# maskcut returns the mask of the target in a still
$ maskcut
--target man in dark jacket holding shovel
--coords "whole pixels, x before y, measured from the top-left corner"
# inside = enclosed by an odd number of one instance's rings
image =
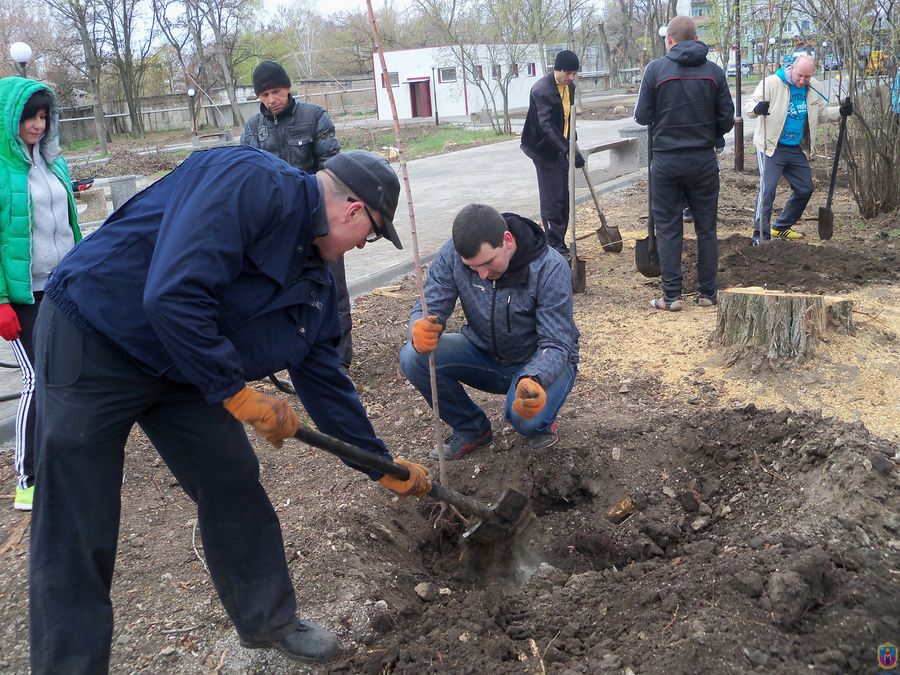
[[[698,305],[706,307],[717,304],[717,214],[719,178],[715,146],[734,125],[734,106],[724,73],[721,68],[707,59],[708,47],[697,39],[696,27],[691,17],[677,16],[669,22],[666,31],[667,56],[650,62],[643,76],[634,115],[640,125],[649,125],[648,133],[652,134],[653,154],[650,167],[652,191],[650,195],[651,209],[656,231],[663,295],[651,301],[651,307],[662,310],[677,311],[683,308],[681,258],[683,242],[682,208],[686,205],[692,209],[698,249]]]
[[[570,112],[575,96],[575,79],[580,66],[578,56],[570,50],[562,50],[556,55],[553,71],[536,82],[531,89],[529,107],[521,136],[521,149],[534,163],[537,175],[541,216],[549,245],[560,253],[568,260],[571,254],[565,242],[569,218],[568,162],[569,152]],[[575,158],[576,169],[584,166],[584,160],[580,153]]]
[[[390,457],[384,443],[377,438],[350,379],[341,371],[336,345],[340,335],[333,280],[325,265],[349,250],[384,237],[401,248],[392,220],[400,191],[398,178],[385,159],[360,150],[337,155],[312,177],[265,152],[242,146],[194,153],[174,171],[131,199],[60,263],[49,282],[37,323],[37,476],[41,487],[34,505],[30,563],[31,663],[34,674],[108,672],[113,621],[110,596],[118,534],[125,443],[134,424],[140,425],[198,509],[198,523],[212,580],[244,647],[277,649],[298,662],[325,662],[337,651],[337,639],[325,628],[296,618],[296,599],[286,562],[279,520],[259,480],[259,463],[242,425],[246,423],[277,448],[298,429],[298,416],[286,401],[256,392],[246,382],[286,368],[306,411],[321,430],[375,454]],[[400,495],[424,495],[431,489],[425,467],[405,462],[411,474],[408,481],[368,474]]]
[[[464,390],[464,384],[486,392],[506,395],[505,417],[533,450],[548,447],[557,442],[556,418],[575,382],[579,332],[574,322],[571,269],[562,257],[548,245],[544,233],[536,223],[512,213],[501,214],[490,206],[473,204],[462,209],[454,220],[452,239],[446,243],[430,266],[424,291],[430,316],[425,317],[417,300],[410,317],[410,342],[403,347],[400,358],[402,371],[428,402],[432,404],[428,353],[434,352],[440,415],[453,431],[443,444],[446,459],[457,459],[492,442],[491,421]],[[441,334],[459,298],[467,322],[460,333]]]

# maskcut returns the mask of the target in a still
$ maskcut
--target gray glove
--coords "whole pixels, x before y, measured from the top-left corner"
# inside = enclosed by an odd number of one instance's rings
[[[752,112],[756,115],[769,115],[769,101],[761,101],[757,103]]]

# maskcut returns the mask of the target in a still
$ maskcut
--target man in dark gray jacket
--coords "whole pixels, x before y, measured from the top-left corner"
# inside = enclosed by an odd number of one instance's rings
[[[453,429],[443,445],[446,459],[457,459],[492,442],[491,422],[465,391],[464,384],[489,393],[506,394],[505,415],[515,430],[527,438],[529,448],[546,448],[557,442],[556,418],[575,382],[579,332],[574,322],[571,269],[560,254],[548,245],[546,235],[539,225],[514,213],[501,214],[490,206],[472,204],[462,209],[454,220],[452,236],[430,266],[424,291],[430,316],[425,317],[417,300],[410,317],[411,341],[402,348],[400,359],[404,375],[432,405],[428,353],[434,352],[441,419]],[[441,334],[459,298],[467,322],[459,333]]]
[[[652,137],[651,182],[651,210],[656,231],[663,295],[651,301],[650,305],[659,310],[677,311],[683,308],[682,290],[683,206],[690,206],[697,239],[698,261],[698,305],[708,308],[717,304],[717,209],[719,189],[719,170],[715,149],[734,125],[734,106],[725,76],[721,68],[707,59],[708,47],[699,40],[695,23],[689,16],[676,16],[668,23],[666,35],[667,56],[651,61],[644,72],[634,113],[637,124],[648,125]]]
[[[285,69],[277,62],[263,60],[254,70],[252,77],[254,90],[260,102],[260,112],[248,120],[241,134],[241,143],[270,152],[297,168],[311,175],[322,169],[326,160],[340,152],[341,147],[336,137],[334,125],[327,111],[318,105],[296,102],[291,93],[291,81]],[[350,303],[343,256],[330,266],[338,291],[338,307],[342,334],[338,352],[344,366],[349,367],[352,357],[352,349]]]

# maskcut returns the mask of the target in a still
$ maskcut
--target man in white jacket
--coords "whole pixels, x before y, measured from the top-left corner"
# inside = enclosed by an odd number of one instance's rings
[[[816,60],[810,55],[797,56],[792,66],[784,67],[761,81],[744,107],[744,112],[749,118],[763,117],[756,127],[754,136],[760,177],[760,189],[755,210],[752,243],[756,245],[768,241],[774,236],[786,239],[801,239],[804,235],[791,227],[800,220],[813,191],[812,174],[807,158],[820,121],[834,121],[853,112],[852,103],[848,97],[840,106],[827,106],[828,98],[819,82],[811,77],[816,71]],[[770,226],[777,184],[784,175],[792,189],[792,194],[774,225]]]

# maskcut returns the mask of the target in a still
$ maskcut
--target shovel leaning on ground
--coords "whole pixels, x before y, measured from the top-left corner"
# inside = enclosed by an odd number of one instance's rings
[[[661,274],[651,201],[652,197],[651,181],[653,148],[652,147],[652,125],[647,128],[648,150],[648,237],[636,241],[635,248],[635,261],[637,269],[643,276],[650,278],[659,277]]]
[[[526,497],[520,493],[510,489],[505,490],[496,504],[489,507],[474,499],[432,481],[429,497],[453,505],[468,515],[477,517],[480,521],[469,527],[463,535],[464,540],[483,544],[502,545],[515,539],[527,527],[533,517]],[[405,480],[409,478],[409,469],[380,456],[308,427],[301,424],[294,436],[298,440],[328,452],[352,464]]]
[[[621,253],[623,249],[623,243],[621,235],[617,226],[609,226],[607,222],[591,181],[586,164],[582,168],[585,180],[596,208],[601,225],[596,231],[596,234],[604,251],[612,253]]]
[[[817,229],[820,240],[829,240],[833,235],[834,214],[831,208],[842,144],[845,136],[847,117],[842,115],[840,120],[839,133],[837,141],[826,206],[824,207],[819,207],[818,216],[818,224]]]

